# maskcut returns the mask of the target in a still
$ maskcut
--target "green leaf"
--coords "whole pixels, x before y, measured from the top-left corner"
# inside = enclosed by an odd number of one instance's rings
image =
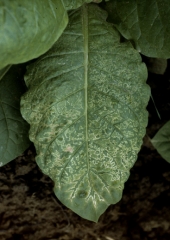
[[[10,0],[0,0],[0,63],[0,70],[7,65],[21,63],[37,57],[46,52],[55,42],[59,38],[67,24],[68,20],[67,13],[63,5],[61,0],[19,0],[12,1]]]
[[[99,3],[103,1],[101,0],[63,0],[66,10],[69,10],[76,9],[81,6],[85,3],[91,3],[89,2]],[[110,0],[106,0],[104,1],[108,1]]]
[[[15,158],[19,155],[23,153],[28,147],[30,143],[28,136],[29,125],[22,117],[20,111],[20,99],[21,95],[25,92],[25,88],[21,82],[21,70],[19,66],[12,66],[8,72],[5,75],[0,82],[0,166],[4,165]]]
[[[170,121],[168,121],[157,133],[151,141],[153,145],[161,156],[168,162],[170,163]]]
[[[113,1],[108,1],[106,9],[109,14],[108,20],[111,21],[124,37],[132,42],[137,50],[143,54],[149,57],[162,58],[170,58],[170,27],[169,29],[170,21],[170,4],[169,0],[129,0],[131,1],[123,0],[115,0]]]
[[[109,205],[116,203],[121,199],[124,183],[128,178],[130,169],[134,163],[141,145],[147,122],[147,113],[145,108],[149,98],[149,88],[146,84],[147,72],[145,64],[141,62],[140,54],[128,43],[120,43],[119,33],[106,20],[106,13],[94,4],[88,4],[70,13],[70,24],[56,44],[44,55],[29,67],[25,79],[29,90],[22,98],[21,104],[23,117],[31,124],[30,139],[34,142],[37,152],[36,161],[45,174],[49,175],[55,182],[54,192],[62,203],[84,218],[96,221]]]
[[[63,0],[66,10],[70,10],[75,9],[81,6],[85,3],[89,3],[93,1],[94,0]]]

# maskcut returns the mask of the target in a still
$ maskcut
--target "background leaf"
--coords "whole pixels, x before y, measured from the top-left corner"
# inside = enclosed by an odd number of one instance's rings
[[[34,142],[37,152],[36,161],[45,174],[49,175],[55,182],[54,190],[57,197],[67,206],[81,216],[92,221],[96,221],[109,205],[118,202],[121,198],[124,183],[129,175],[129,169],[133,166],[140,148],[145,130],[148,115],[145,109],[150,93],[149,88],[146,84],[147,72],[145,64],[141,62],[140,54],[128,43],[120,43],[119,32],[105,21],[107,13],[94,4],[87,4],[76,10],[71,12],[69,25],[55,45],[35,63],[29,66],[25,79],[29,90],[22,98],[21,104],[23,117],[31,124],[30,139]]]
[[[168,162],[170,163],[170,121],[168,121],[157,133],[151,141],[153,145],[161,156]]]
[[[89,2],[99,3],[103,1],[101,0],[63,0],[64,2],[64,3],[66,10],[69,10],[76,9],[81,6],[85,3],[91,3]],[[104,1],[108,1],[110,0],[106,0]]]
[[[148,58],[145,59],[145,62],[147,66],[148,70],[149,71],[156,74],[162,74],[162,76],[165,72],[167,68],[167,59],[153,58],[148,57]]]
[[[66,11],[63,6],[61,0],[28,0],[17,0],[13,1],[9,0],[0,0],[0,63],[0,70],[4,67],[9,64],[13,64],[25,62],[29,60],[37,57],[46,52],[54,43],[58,39],[62,33],[67,24],[68,20]]]
[[[112,22],[124,37],[132,42],[137,50],[143,54],[149,57],[162,58],[170,58],[170,27],[169,29],[170,21],[170,4],[169,0],[133,0],[128,1],[126,0],[114,0],[107,3],[106,9],[109,14],[108,20]]]
[[[79,7],[85,3],[89,3],[93,1],[91,0],[63,0],[66,10],[70,10],[75,9]]]
[[[0,166],[1,166],[7,163],[24,152],[28,147],[30,143],[28,136],[29,125],[22,117],[20,111],[20,96],[25,92],[25,88],[21,81],[22,73],[20,66],[12,66],[0,82]]]

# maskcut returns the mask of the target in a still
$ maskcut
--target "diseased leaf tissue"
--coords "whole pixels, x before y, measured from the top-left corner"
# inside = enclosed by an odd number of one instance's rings
[[[22,116],[31,124],[30,139],[34,142],[37,152],[37,163],[44,173],[50,176],[55,183],[54,192],[61,202],[81,216],[92,221],[96,221],[109,205],[118,202],[121,198],[124,182],[128,179],[130,169],[134,163],[141,145],[147,122],[147,113],[145,109],[150,95],[149,88],[146,84],[147,72],[139,54],[130,43],[120,43],[120,36],[116,29],[110,24],[106,22],[106,13],[96,5],[86,4],[70,13],[68,26],[59,39],[48,52],[39,58],[36,62],[29,66],[25,80],[29,91],[22,97]]]

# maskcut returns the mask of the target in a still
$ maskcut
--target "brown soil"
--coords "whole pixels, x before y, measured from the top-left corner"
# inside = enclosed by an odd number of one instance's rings
[[[58,201],[53,192],[53,182],[46,176],[41,173],[35,162],[35,151],[33,145],[24,154],[0,169],[0,240],[170,240],[170,166],[154,149],[150,143],[149,138],[152,138],[157,131],[166,121],[170,119],[170,69],[163,75],[159,75],[149,74],[148,82],[152,88],[152,94],[158,110],[161,116],[161,120],[159,119],[152,101],[150,101],[148,106],[149,116],[149,122],[147,130],[147,134],[144,139],[144,143],[139,154],[137,162],[132,169],[129,180],[126,182],[122,200],[118,204],[110,206],[104,214],[100,218],[98,223],[93,223],[83,219],[64,206]]]

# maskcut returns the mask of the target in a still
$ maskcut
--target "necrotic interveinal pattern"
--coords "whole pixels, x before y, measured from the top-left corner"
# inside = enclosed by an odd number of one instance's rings
[[[67,206],[77,213],[85,218],[96,221],[100,215],[111,204],[120,200],[124,184],[129,175],[129,171],[136,159],[147,124],[147,115],[145,107],[149,98],[149,88],[145,83],[147,75],[145,66],[141,61],[140,55],[135,51],[129,43],[120,43],[118,32],[109,24],[105,20],[105,12],[94,5],[89,4],[71,13],[69,25],[61,37],[51,49],[29,68],[26,78],[26,82],[29,89],[22,101],[22,114],[31,125],[30,136],[37,149],[37,162],[41,169],[54,180],[55,184],[54,190],[58,198]]]

